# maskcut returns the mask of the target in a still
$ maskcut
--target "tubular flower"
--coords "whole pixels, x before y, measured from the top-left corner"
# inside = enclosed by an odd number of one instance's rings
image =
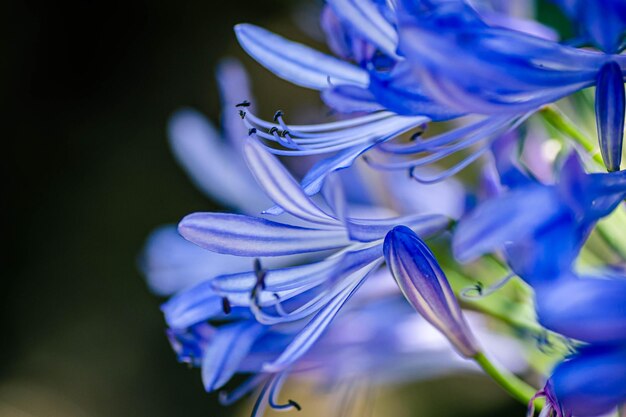
[[[176,296],[165,307],[166,317],[171,327],[184,327],[207,318],[221,310],[221,298],[226,297],[233,306],[252,306],[259,321],[268,324],[302,319],[323,308],[338,297],[346,301],[350,293],[358,287],[368,273],[377,267],[382,257],[382,241],[387,231],[399,222],[407,224],[425,237],[446,230],[450,220],[445,216],[424,214],[377,220],[348,217],[339,185],[331,180],[326,193],[329,212],[321,208],[305,195],[296,182],[280,163],[254,140],[247,140],[244,151],[251,170],[261,186],[280,209],[298,221],[297,225],[248,216],[222,213],[195,213],[184,218],[179,225],[181,236],[205,249],[226,254],[246,257],[283,256],[330,251],[335,252],[318,262],[299,266],[266,271],[266,275],[260,283],[258,273],[253,271],[219,277],[209,282],[204,282]],[[313,298],[300,302],[301,306],[286,314],[281,307],[283,302],[300,296]],[[277,313],[266,313],[264,308],[274,309]],[[193,311],[191,322],[186,318]],[[205,300],[200,304],[198,297]]]
[[[333,57],[250,24],[236,25],[236,36],[244,50],[278,77],[318,92],[337,117],[320,124],[291,124],[281,110],[269,121],[256,114],[245,74],[238,64],[226,60],[217,73],[224,106],[223,129],[219,134],[199,113],[184,109],[172,118],[169,131],[171,147],[195,185],[233,211],[190,213],[175,227],[160,228],[148,240],[141,265],[154,292],[173,296],[162,304],[169,340],[180,361],[200,368],[206,391],[220,391],[220,400],[227,405],[257,389],[254,417],[259,417],[268,406],[277,410],[301,410],[301,403],[280,397],[286,380],[309,379],[322,386],[360,390],[368,384],[424,378],[453,370],[475,369],[477,365],[512,396],[530,405],[530,416],[546,397],[540,417],[599,416],[626,403],[626,279],[623,268],[626,240],[616,232],[625,226],[626,173],[620,170],[625,109],[623,37],[626,27],[626,6],[619,0],[580,1],[553,0],[577,26],[577,39],[560,43],[555,31],[531,19],[535,2],[488,0],[326,0],[320,23]],[[483,322],[519,340],[530,365],[529,380],[547,381],[540,391],[515,374],[520,368],[508,363],[502,368],[488,358],[490,333],[481,328]],[[576,126],[549,104],[590,87],[596,87],[595,105],[585,106],[586,94],[568,101],[577,121],[597,124],[600,154],[588,155],[596,148]],[[477,187],[471,188],[471,175],[453,181],[449,178],[476,161],[486,162]],[[540,109],[547,137],[532,137],[539,118],[528,119]],[[448,122],[436,135],[424,136],[431,123]],[[485,290],[480,280],[503,276],[507,277]],[[463,307],[479,312],[465,315],[453,291],[461,291]],[[609,173],[591,173],[591,163],[604,164]],[[299,164],[279,162],[278,157],[304,157]],[[236,374],[249,377],[240,386],[231,387]],[[515,349],[499,344],[494,354]],[[446,160],[443,171],[430,166]]]
[[[512,188],[482,203],[460,222],[454,234],[453,247],[456,258],[462,262],[468,262],[484,254],[503,248],[512,270],[532,285],[548,280],[554,280],[569,273],[573,263],[592,228],[599,219],[611,213],[626,196],[626,178],[622,173],[600,174],[585,174],[577,156],[572,153],[564,163],[558,183],[549,185],[541,184],[524,175],[515,166],[501,175],[511,178],[513,172],[517,173]],[[535,209],[541,206],[541,212]]]
[[[486,151],[488,143],[525,120],[526,115],[489,116],[467,122],[460,127],[430,139],[406,145],[378,146],[408,132],[420,128],[429,122],[456,119],[468,113],[437,103],[424,90],[420,83],[416,68],[399,50],[399,12],[393,2],[341,0],[329,0],[322,16],[322,26],[325,30],[329,45],[342,59],[321,53],[301,44],[290,41],[259,27],[248,24],[238,25],[235,30],[242,48],[264,66],[278,76],[300,86],[321,91],[322,97],[329,106],[341,113],[361,113],[362,115],[333,122],[311,125],[298,125],[288,124],[282,111],[277,112],[272,121],[263,120],[250,111],[242,111],[241,115],[250,133],[267,145],[270,152],[280,155],[297,156],[335,153],[318,163],[303,180],[302,184],[308,195],[315,194],[328,173],[348,167],[365,152],[373,148],[380,148],[384,154],[397,154],[400,160],[373,163],[375,167],[403,170],[416,168],[439,161],[461,150],[472,150],[471,155],[451,170],[429,181],[416,175],[416,179],[426,182],[438,181],[457,172],[471,163]],[[405,160],[404,156],[414,154],[421,156],[415,160]],[[419,130],[413,137],[419,137]]]
[[[609,171],[619,170],[621,158],[624,118],[624,89],[623,82],[626,60],[620,53],[622,35],[626,29],[623,2],[618,0],[559,2],[570,15],[581,22],[586,36],[599,50],[577,48],[508,28],[490,25],[466,1],[422,1],[404,0],[398,17],[399,51],[413,65],[418,76],[413,79],[413,85],[418,85],[431,97],[443,105],[464,113],[523,115],[587,87],[596,86],[596,112],[600,146],[606,166]],[[456,61],[462,61],[464,65],[456,65]]]

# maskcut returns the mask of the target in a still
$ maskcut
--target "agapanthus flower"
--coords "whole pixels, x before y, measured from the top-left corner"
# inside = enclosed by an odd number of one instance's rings
[[[411,85],[418,85],[438,102],[458,111],[491,115],[523,115],[587,87],[596,86],[596,114],[600,146],[607,169],[612,172],[620,168],[624,121],[624,71],[626,67],[626,57],[620,54],[626,25],[623,2],[619,0],[559,2],[569,14],[580,22],[587,38],[597,50],[578,48],[504,27],[490,25],[466,1],[417,1],[402,1],[402,12],[398,14],[399,52],[414,66],[416,74]]]
[[[183,329],[169,329],[168,334],[180,361],[195,366],[202,366],[202,377],[207,391],[220,390],[220,402],[226,406],[261,387],[252,415],[261,415],[267,406],[279,410],[299,409],[308,405],[293,399],[279,401],[281,389],[286,379],[311,381],[326,391],[341,391],[341,387],[363,392],[382,383],[396,383],[433,377],[451,372],[475,371],[476,367],[458,356],[443,337],[410,307],[403,299],[388,273],[382,269],[368,280],[350,302],[337,316],[333,323],[306,352],[286,368],[278,371],[268,368],[267,364],[275,362],[288,349],[293,338],[307,329],[307,321],[261,325],[252,317],[237,314],[216,318],[229,321],[225,324],[213,325],[202,322]],[[478,333],[489,344],[503,348],[497,350],[500,360],[514,369],[523,369],[524,363],[513,353],[520,349],[514,342],[506,338],[495,336],[477,321],[473,322]],[[247,380],[228,392],[223,386],[236,374],[249,375]],[[338,399],[342,404],[351,400]]]
[[[571,271],[574,261],[587,237],[598,220],[610,214],[626,196],[626,182],[623,173],[586,174],[576,154],[570,154],[560,170],[560,176],[556,184],[543,184],[524,174],[521,169],[511,165],[507,171],[502,173],[502,178],[508,179],[511,188],[481,204],[460,222],[454,234],[453,247],[457,259],[462,262],[470,261],[486,253],[504,249],[509,264],[514,272],[531,284],[558,279]]]
[[[317,194],[325,177],[331,172],[348,167],[363,153],[406,132],[416,130],[415,139],[420,135],[423,125],[429,122],[456,119],[468,113],[438,103],[425,92],[416,72],[417,67],[398,49],[401,41],[399,29],[403,11],[392,2],[375,1],[329,0],[321,20],[331,49],[343,59],[339,59],[283,38],[264,29],[248,24],[237,25],[236,32],[239,42],[250,55],[275,74],[297,85],[321,91],[325,102],[340,113],[357,113],[366,114],[333,122],[309,125],[289,125],[282,110],[276,113],[273,121],[263,120],[250,111],[243,111],[241,115],[253,135],[264,143],[268,142],[269,151],[278,155],[295,156],[336,153],[319,162],[301,182],[308,195]],[[413,143],[379,147],[384,153],[373,166],[386,169],[410,170],[439,161],[461,150],[472,150],[467,158],[441,175],[425,177],[415,175],[416,179],[426,182],[438,181],[461,170],[487,151],[489,141],[524,121],[527,115],[490,116],[464,122],[460,127],[431,138]],[[400,160],[385,161],[387,153],[400,155]],[[403,155],[420,155],[420,158],[404,159]]]
[[[597,416],[605,414],[626,402],[626,276],[588,276],[563,279],[551,285],[541,288],[537,295],[537,312],[540,322],[547,328],[585,344],[573,356],[558,365],[553,371],[549,382],[555,399],[565,415],[586,416]]]
[[[553,166],[518,137],[518,128],[543,106],[589,87],[596,86],[596,117],[602,155],[608,171],[619,171],[624,123],[624,70],[626,59],[621,53],[626,11],[621,1],[557,1],[579,28],[577,43],[559,43],[554,31],[532,20],[528,2],[521,12],[508,2],[449,0],[327,0],[320,23],[335,58],[246,23],[235,27],[239,42],[250,55],[275,74],[299,86],[319,90],[325,103],[337,112],[335,120],[319,124],[290,124],[281,110],[269,121],[256,115],[241,67],[229,63],[220,83],[226,110],[224,133],[230,140],[226,146],[200,114],[187,110],[174,116],[170,131],[174,151],[199,187],[236,211],[191,213],[174,229],[159,230],[149,241],[144,265],[153,289],[162,294],[176,294],[162,305],[171,344],[181,361],[200,367],[206,391],[223,390],[236,374],[248,374],[249,380],[220,397],[227,404],[258,388],[255,416],[268,405],[278,410],[301,409],[298,401],[278,399],[286,378],[310,378],[324,386],[340,383],[360,386],[362,381],[424,377],[442,371],[467,367],[442,341],[447,340],[460,356],[471,359],[513,396],[534,405],[536,395],[548,399],[541,416],[598,416],[626,402],[626,317],[624,299],[626,278],[620,269],[583,271],[576,262],[599,220],[613,213],[626,197],[625,172],[587,173],[574,151]],[[524,280],[515,287],[482,293],[496,301],[467,305],[492,316],[524,340],[535,330],[561,337],[570,354],[564,359],[562,352],[534,367],[548,379],[540,392],[515,375],[490,363],[483,350],[485,335],[462,311],[452,287],[468,280],[466,268],[451,263],[445,250],[442,265],[427,244],[430,237],[447,246],[451,228],[453,256],[463,263],[495,253],[479,265],[479,273],[501,271]],[[464,212],[465,189],[444,180],[485,155],[490,155],[496,176],[483,176],[476,207],[456,224],[453,220]],[[312,161],[315,165],[300,179],[276,156],[300,156],[297,173]],[[465,154],[441,172],[425,167],[460,152]],[[440,135],[423,138],[428,123],[449,121]],[[410,337],[417,327],[424,328],[422,337]],[[411,131],[411,141],[393,140]],[[440,183],[425,192],[420,183]],[[429,344],[433,333],[438,345]],[[508,317],[521,311],[524,317]]]

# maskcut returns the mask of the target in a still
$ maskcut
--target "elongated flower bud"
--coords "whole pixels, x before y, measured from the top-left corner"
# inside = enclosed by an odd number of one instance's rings
[[[605,64],[600,70],[597,77],[596,90],[596,120],[600,144],[601,154],[608,171],[616,171],[620,170],[624,129],[625,96],[623,76],[619,65],[612,61]]]
[[[479,347],[462,314],[461,310],[445,275],[439,266],[433,254],[424,242],[410,229],[404,226],[397,226],[386,235],[384,246],[384,255],[391,272],[405,297],[420,314],[447,337],[461,355],[468,357],[475,357],[479,352]]]

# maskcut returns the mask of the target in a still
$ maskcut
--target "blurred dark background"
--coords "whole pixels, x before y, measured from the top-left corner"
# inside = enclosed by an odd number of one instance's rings
[[[8,196],[3,197],[6,248],[3,252],[1,365],[0,370],[0,416],[93,416],[140,417],[233,415],[238,408],[218,409],[214,397],[204,393],[198,372],[177,363],[165,338],[159,306],[161,300],[149,293],[135,265],[146,235],[159,224],[175,222],[188,212],[214,208],[190,183],[171,157],[165,137],[167,117],[179,107],[191,105],[218,121],[219,107],[212,71],[219,57],[226,55],[244,56],[235,42],[232,25],[246,20],[304,38],[294,27],[291,12],[298,6],[295,0],[240,0],[223,2],[205,1],[94,1],[54,2],[8,1],[2,8],[8,37],[4,37],[3,82],[8,130],[4,132],[5,180]],[[415,396],[416,386],[400,390],[412,399],[393,408],[395,415],[523,415],[523,407],[514,406],[496,387],[480,378],[458,379],[422,385],[422,397]],[[256,92],[269,115],[280,105],[285,109],[301,100],[315,100],[316,95],[291,87],[244,58],[254,73]]]

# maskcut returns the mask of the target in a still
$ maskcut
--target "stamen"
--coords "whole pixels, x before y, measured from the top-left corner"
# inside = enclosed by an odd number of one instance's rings
[[[235,107],[250,107],[251,105],[251,103],[249,101],[245,100],[237,104],[236,105]]]
[[[226,297],[222,297],[222,306],[223,312],[227,315],[231,313],[232,309],[232,307],[228,298]]]
[[[260,287],[263,290],[265,290],[265,279],[267,275],[267,273],[262,267],[261,262],[259,258],[255,258],[253,266],[255,275],[257,279],[256,286]]]
[[[477,160],[484,153],[489,149],[489,143],[476,151],[465,159],[460,162],[452,167],[438,174],[428,178],[415,174],[415,170],[411,171],[412,178],[421,183],[426,184],[430,184],[442,181],[456,174]]]
[[[301,406],[296,402],[290,399],[288,401],[286,404],[280,404],[278,401],[278,397],[287,376],[288,376],[288,372],[286,371],[279,374],[272,379],[270,389],[270,394],[268,400],[269,404],[273,409],[281,411],[285,411],[290,410],[295,408],[297,411],[301,411]]]
[[[506,285],[512,278],[516,276],[512,271],[503,278],[491,286],[485,289],[483,283],[479,281],[473,286],[465,289],[461,292],[461,296],[467,299],[475,299],[482,298],[488,296],[492,294]],[[475,291],[476,295],[474,293]]]
[[[419,129],[419,130],[411,136],[410,141],[415,141],[423,135],[427,130],[428,125],[427,124],[423,124],[417,128]]]
[[[374,144],[388,140],[429,120],[424,117],[399,116],[389,112],[379,112],[365,116],[347,120],[316,125],[287,125],[283,119],[283,113],[279,111],[275,114],[274,123],[261,120],[253,114],[247,112],[244,122],[248,128],[257,128],[257,135],[261,140],[279,143],[288,150],[276,149],[266,145],[267,149],[274,154],[287,156],[323,154],[342,150],[358,145]]]

